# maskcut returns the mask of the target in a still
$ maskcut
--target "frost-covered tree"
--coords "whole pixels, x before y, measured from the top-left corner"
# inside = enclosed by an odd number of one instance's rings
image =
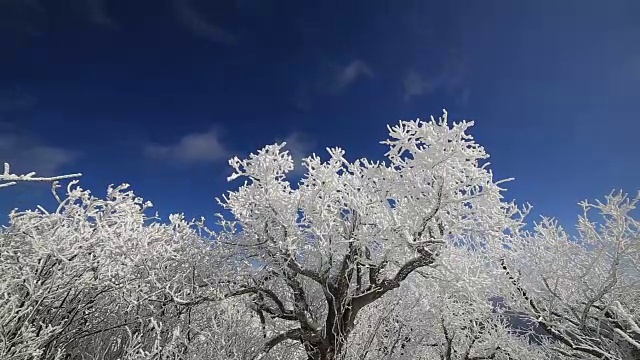
[[[524,233],[521,239],[515,239],[501,262],[508,306],[536,321],[556,342],[555,346],[558,352],[580,358],[627,360],[640,359],[640,222],[633,217],[640,197],[640,193],[632,199],[620,192],[609,194],[604,202],[581,203],[585,213],[579,218],[577,238],[570,237],[555,220],[545,218],[535,226],[534,233]],[[599,212],[600,218],[594,219],[591,210]]]
[[[546,346],[531,344],[526,337],[513,331],[504,317],[500,315],[488,300],[489,296],[496,293],[494,275],[476,256],[469,256],[464,249],[451,248],[440,260],[442,265],[428,271],[420,271],[420,275],[403,283],[398,291],[386,294],[382,299],[363,310],[360,314],[354,330],[349,339],[346,359],[396,359],[400,360],[421,359],[472,360],[489,359],[559,359],[563,357],[551,353]]]
[[[640,358],[640,223],[633,218],[640,196],[609,195],[604,203],[584,204],[585,214],[580,218],[578,238],[570,238],[554,220],[545,218],[532,232],[521,231],[527,210],[503,200],[499,184],[488,167],[488,155],[467,132],[473,122],[448,124],[446,112],[440,120],[404,121],[390,128],[386,163],[361,159],[349,162],[340,148],[330,148],[325,162],[314,154],[303,161],[307,174],[294,186],[285,177],[294,165],[283,144],[270,145],[245,159],[231,158],[232,179],[245,178],[244,184],[217,201],[230,213],[219,215],[221,230],[213,233],[200,221],[186,221],[181,214],[170,215],[168,223],[146,213],[151,204],[134,195],[126,184],[109,188],[104,200],[70,182],[63,197],[58,195],[58,181],[80,176],[76,174],[47,178],[12,174],[7,164],[0,178],[1,188],[23,181],[51,181],[58,208],[10,212],[9,225],[0,229],[0,358],[14,360],[108,359],[127,360],[267,360],[365,360],[598,359],[623,360]],[[495,296],[503,297],[506,308],[547,331],[535,342],[509,324],[509,315],[491,305]],[[587,216],[589,208],[598,210],[603,217],[596,221]]]
[[[215,287],[210,285],[215,277],[215,259],[210,247],[193,227],[179,215],[171,215],[169,224],[149,223],[144,211],[152,205],[126,190],[127,185],[109,189],[106,199],[95,198],[87,191],[75,185],[75,181],[69,184],[66,196],[55,211],[47,212],[43,207],[35,211],[11,212],[9,225],[0,231],[0,359],[157,359],[161,357],[184,358],[189,354],[190,348],[207,339],[196,324],[202,307],[217,297]]]
[[[441,119],[428,121],[403,121],[389,129],[387,163],[362,159],[350,162],[345,159],[345,152],[339,148],[328,149],[329,159],[324,162],[315,154],[303,161],[307,173],[295,189],[287,182],[286,173],[294,168],[292,160],[281,144],[270,145],[245,159],[232,158],[230,164],[236,172],[229,179],[246,178],[245,184],[218,201],[234,218],[220,221],[226,231],[220,235],[220,242],[226,244],[231,252],[246,257],[245,261],[233,261],[234,275],[229,283],[229,296],[250,296],[255,311],[263,321],[265,341],[261,356],[266,356],[281,343],[293,342],[302,347],[310,359],[338,359],[343,353],[360,313],[388,293],[397,289],[418,269],[427,269],[437,266],[443,253],[454,246],[466,249],[469,256],[478,256],[501,246],[508,236],[521,226],[521,213],[514,204],[502,201],[500,183],[495,181],[486,161],[488,155],[466,131],[474,124],[465,121],[449,126],[446,112]],[[424,310],[417,306],[416,314]]]

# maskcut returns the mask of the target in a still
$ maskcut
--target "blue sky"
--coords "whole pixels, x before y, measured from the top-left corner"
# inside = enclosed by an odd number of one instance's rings
[[[207,215],[220,210],[214,198],[240,182],[227,183],[229,156],[246,154],[272,142],[289,140],[296,158],[313,151],[323,154],[326,146],[342,146],[350,158],[364,157],[380,158],[386,149],[377,142],[386,138],[386,124],[438,114],[446,107],[451,119],[475,119],[473,134],[491,155],[492,168],[498,178],[516,177],[508,186],[507,197],[535,205],[533,220],[541,213],[553,216],[572,227],[579,210],[577,201],[601,197],[614,188],[634,193],[640,186],[638,133],[640,114],[640,3],[636,1],[550,1],[383,1],[137,0],[73,0],[65,1],[11,0],[0,3],[0,160],[11,162],[15,169],[45,173],[83,172],[82,185],[102,196],[108,184],[126,182],[140,195],[154,202],[159,213],[185,212],[188,217]],[[51,204],[47,185],[23,185],[2,191],[0,209],[4,213],[14,207],[29,208],[38,203]]]

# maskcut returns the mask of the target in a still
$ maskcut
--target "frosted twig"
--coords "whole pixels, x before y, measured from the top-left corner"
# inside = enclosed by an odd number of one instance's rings
[[[82,176],[82,173],[77,173],[57,176],[49,177],[36,177],[36,172],[31,172],[27,174],[21,175],[14,174],[10,173],[10,165],[5,162],[4,165],[4,170],[2,174],[0,174],[0,181],[5,181],[5,183],[0,183],[0,188],[16,185],[18,181],[31,181],[52,182],[61,180],[65,179],[74,178]]]

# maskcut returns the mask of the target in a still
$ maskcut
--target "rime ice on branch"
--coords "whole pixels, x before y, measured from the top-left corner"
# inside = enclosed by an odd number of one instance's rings
[[[18,181],[31,182],[55,182],[61,180],[75,178],[82,176],[82,174],[78,173],[65,175],[49,177],[36,177],[36,172],[31,172],[27,174],[22,175],[12,174],[10,171],[10,165],[5,162],[4,165],[4,169],[2,174],[0,174],[0,188],[16,185]]]

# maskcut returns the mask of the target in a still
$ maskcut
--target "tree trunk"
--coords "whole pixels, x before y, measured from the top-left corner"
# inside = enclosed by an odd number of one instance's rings
[[[345,342],[346,338],[344,338],[336,344],[332,344],[325,340],[323,343],[315,344],[302,344],[304,345],[308,360],[334,360],[338,358],[344,347]]]

